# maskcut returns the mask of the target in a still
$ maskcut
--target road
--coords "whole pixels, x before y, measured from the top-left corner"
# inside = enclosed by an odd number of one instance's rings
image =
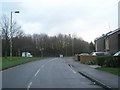
[[[17,66],[3,71],[2,74],[2,78],[3,78],[2,82],[3,88],[28,88],[26,89],[35,88],[101,88],[100,86],[96,85],[94,85],[92,81],[89,80],[75,71],[74,68],[70,67],[66,62],[66,59],[73,59],[69,57],[67,58],[49,58],[42,60],[32,62]]]

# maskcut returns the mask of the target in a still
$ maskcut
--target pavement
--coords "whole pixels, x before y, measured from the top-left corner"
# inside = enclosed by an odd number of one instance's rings
[[[93,68],[98,67],[96,66],[89,65],[91,66],[83,64],[80,63],[80,62],[72,60],[71,58],[66,58],[66,61],[65,62],[72,67],[73,67],[74,70],[78,72],[82,75],[88,78],[98,84],[105,88],[109,89],[112,90],[110,89],[114,90],[115,89],[120,90],[120,84],[119,86],[120,80],[119,82],[120,78],[120,77],[116,75],[114,75],[110,73],[102,71],[99,71]]]

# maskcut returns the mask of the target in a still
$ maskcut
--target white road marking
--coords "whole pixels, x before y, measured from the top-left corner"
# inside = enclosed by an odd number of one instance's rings
[[[53,59],[47,62],[40,67],[35,74],[34,77],[36,77],[38,73],[39,73],[42,68],[44,68],[45,65],[50,62],[55,60],[57,58]],[[32,82],[30,82],[27,88],[27,90],[29,90],[30,86],[31,88]]]
[[[41,69],[38,69],[34,76],[36,77],[38,73],[39,73]]]
[[[57,59],[55,58],[49,61],[42,65],[44,65],[44,66],[50,62],[51,62],[55,60]]]
[[[34,77],[36,77],[38,73],[39,73],[42,68],[44,68],[44,66],[50,62],[54,61],[54,60],[57,58],[53,59],[47,62],[40,67],[35,74]]]
[[[76,71],[75,71],[67,65],[68,68],[74,73],[76,73]]]
[[[32,82],[30,82],[27,88],[27,90],[29,90],[30,86],[31,88]]]

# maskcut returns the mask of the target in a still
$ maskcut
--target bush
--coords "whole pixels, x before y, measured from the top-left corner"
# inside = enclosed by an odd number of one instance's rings
[[[119,67],[119,62],[120,62],[119,57],[114,57],[114,56],[98,56],[96,61],[98,65],[102,66],[102,67]],[[118,61],[119,61],[119,62]]]
[[[81,62],[84,64],[91,65],[96,65],[96,61],[94,60],[92,61]]]
[[[98,56],[96,61],[98,65],[103,66],[105,61],[105,57],[101,56]]]

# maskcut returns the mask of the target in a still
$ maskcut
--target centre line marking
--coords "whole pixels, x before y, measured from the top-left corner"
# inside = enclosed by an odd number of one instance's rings
[[[27,88],[27,90],[29,90],[30,86],[31,88],[32,82],[30,82]]]
[[[37,75],[40,71],[42,69],[37,70],[37,71],[34,76],[38,76]]]
[[[41,68],[45,68],[43,67],[50,62],[54,61],[56,59],[53,59],[49,61],[42,65],[40,69],[39,67],[39,71],[38,69],[34,76],[36,77],[39,72],[40,72]]]

